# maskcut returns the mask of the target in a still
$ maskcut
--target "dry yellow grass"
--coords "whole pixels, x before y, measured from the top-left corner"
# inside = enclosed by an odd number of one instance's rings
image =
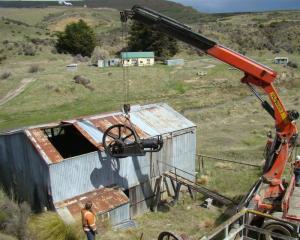
[[[197,177],[197,183],[203,185],[204,185],[208,184],[209,180],[209,176],[205,175],[201,175],[198,179]]]
[[[63,31],[68,24],[72,23],[77,22],[81,19],[83,19],[79,16],[74,16],[70,17],[64,18],[52,24],[50,24],[48,28],[52,31]],[[84,18],[84,21],[90,26],[95,26],[96,24],[97,23],[93,20],[88,18]]]

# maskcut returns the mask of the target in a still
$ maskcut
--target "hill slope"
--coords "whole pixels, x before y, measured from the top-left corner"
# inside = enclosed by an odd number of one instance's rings
[[[126,9],[130,8],[136,4],[149,7],[160,12],[169,16],[188,23],[195,22],[203,15],[193,8],[185,6],[181,4],[169,1],[163,0],[154,0],[156,1],[145,0],[88,0],[84,1],[72,2],[73,6],[81,6],[85,5],[92,8],[112,8],[120,10]],[[0,1],[0,7],[38,7],[57,6],[58,4],[57,2],[37,1]]]

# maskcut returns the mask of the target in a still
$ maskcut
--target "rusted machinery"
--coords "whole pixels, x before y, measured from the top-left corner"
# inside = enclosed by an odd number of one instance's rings
[[[106,153],[112,157],[117,158],[125,158],[131,156],[144,156],[148,152],[158,152],[162,149],[163,145],[163,139],[161,135],[145,139],[141,139],[137,133],[133,125],[130,120],[129,113],[130,109],[130,105],[126,104],[123,106],[124,112],[124,116],[126,120],[126,123],[113,125],[107,129],[104,133],[102,142],[105,149]]]

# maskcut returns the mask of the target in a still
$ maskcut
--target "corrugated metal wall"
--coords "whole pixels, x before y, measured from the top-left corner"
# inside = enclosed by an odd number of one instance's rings
[[[121,206],[114,209],[109,212],[110,220],[110,221],[113,226],[121,223],[126,221],[130,219],[130,204],[128,203],[126,204]]]
[[[24,134],[23,132],[16,133],[0,136],[0,180],[3,186],[9,191],[13,190],[21,200],[25,200],[35,209],[39,210],[46,206],[48,208],[53,208],[51,202],[48,166],[38,154],[31,143]]]
[[[163,163],[165,163],[194,173],[196,145],[195,144],[195,134],[189,129],[185,135],[183,130],[181,135],[165,140],[162,152],[149,154],[143,157],[132,157],[120,159],[114,159],[106,158],[105,153],[93,152],[65,160],[59,163],[50,165],[50,174],[53,198],[54,202],[61,201],[84,193],[103,186],[117,185],[126,189],[128,189],[140,184],[146,182],[150,179],[160,175],[164,172],[173,168]]]
[[[192,130],[188,133],[180,132],[174,134],[173,139],[173,144],[172,148],[173,156],[173,166],[174,166],[179,169],[183,170],[184,171],[179,171],[176,173],[186,178],[191,180],[195,180],[194,177],[195,172],[196,140],[196,134],[195,129],[190,129]],[[181,147],[184,146],[186,147]]]
[[[152,205],[155,194],[153,191],[154,187],[154,181],[150,180],[134,187],[129,189],[130,209],[130,214],[132,217],[135,216],[140,215],[148,211]]]

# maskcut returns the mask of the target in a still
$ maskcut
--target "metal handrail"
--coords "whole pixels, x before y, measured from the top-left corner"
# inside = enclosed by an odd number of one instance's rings
[[[230,160],[228,159],[215,157],[201,154],[196,154],[196,155],[199,160],[200,156],[202,159],[205,158],[206,158],[219,161],[227,162],[243,165],[254,167],[258,167],[261,168],[262,166],[257,164],[253,164],[242,162],[237,161],[233,160]]]
[[[165,165],[173,168],[174,170],[175,175],[177,176],[177,171],[179,171],[187,174],[193,177],[195,177],[198,175],[194,174],[193,174],[184,170],[174,166],[174,165],[169,164],[162,161],[157,160],[157,162],[161,163]]]
[[[276,218],[268,214],[265,214],[258,211],[248,209],[244,209],[239,212],[226,221],[221,225],[211,232],[209,235],[200,237],[200,240],[211,240],[223,232],[225,232],[225,237],[224,239],[228,240],[235,239],[236,235],[241,233],[243,234],[244,229],[256,232],[260,234],[267,235],[281,239],[288,240],[298,240],[298,238],[293,237],[285,236],[281,234],[270,232],[264,229],[252,226],[248,223],[249,217],[247,217],[251,214],[252,215],[259,216],[265,218],[271,219],[278,222],[288,224],[293,227],[295,232],[297,231],[297,225],[286,221],[281,219]],[[229,231],[229,228],[233,226],[235,223],[239,223],[239,227],[233,231]],[[247,230],[246,233],[247,235]]]

